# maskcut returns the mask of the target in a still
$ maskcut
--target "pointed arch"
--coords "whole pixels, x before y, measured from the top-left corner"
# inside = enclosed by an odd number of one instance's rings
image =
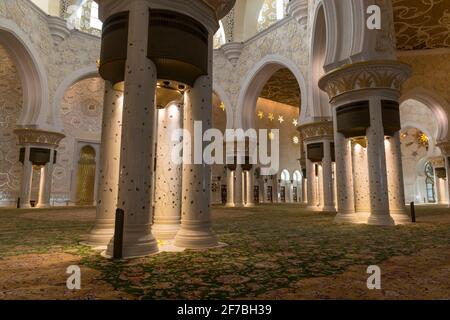
[[[274,73],[281,69],[286,68],[294,75],[299,85],[302,104],[302,106],[306,104],[307,98],[307,88],[305,79],[300,69],[290,60],[278,54],[273,54],[265,57],[260,61],[247,73],[241,86],[241,90],[238,97],[236,110],[235,127],[245,129],[253,128],[254,124],[256,107],[257,100],[264,86]],[[300,119],[303,119],[304,108],[300,106]]]
[[[446,101],[431,91],[427,89],[418,87],[411,90],[402,95],[400,99],[400,104],[401,104],[408,100],[416,100],[422,103],[430,109],[433,113],[437,121],[438,127],[437,141],[446,140],[448,134],[449,124],[448,115],[445,110],[449,110],[450,107]]]
[[[25,127],[47,129],[48,103],[49,99],[48,80],[45,66],[36,50],[28,37],[19,27],[16,23],[4,18],[0,18],[0,44],[3,45],[13,61],[18,71],[23,90],[23,105],[21,117],[18,122],[18,126]]]
[[[61,103],[67,90],[76,83],[86,79],[95,77],[99,77],[98,69],[96,65],[92,65],[75,71],[66,77],[58,87],[56,91],[53,99],[52,108],[52,113],[55,130],[61,131],[62,129],[60,110]]]

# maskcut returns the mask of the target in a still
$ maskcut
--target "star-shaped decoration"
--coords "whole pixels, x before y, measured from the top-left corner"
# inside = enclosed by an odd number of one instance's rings
[[[285,121],[283,116],[279,116],[278,119],[278,120],[280,123],[281,124]]]
[[[298,145],[300,141],[299,137],[295,136],[293,138],[293,143],[297,145]]]
[[[268,119],[271,121],[273,121],[275,118],[273,113],[269,113]]]
[[[264,112],[263,111],[259,111],[258,113],[258,117],[262,120],[264,117]]]
[[[274,140],[275,134],[272,132],[271,132],[268,134],[269,140],[273,141],[271,140]]]
[[[225,111],[226,109],[225,104],[222,102],[219,107],[222,111]]]
[[[293,122],[292,122],[295,127],[299,126],[298,125],[298,120],[297,119],[293,119]]]

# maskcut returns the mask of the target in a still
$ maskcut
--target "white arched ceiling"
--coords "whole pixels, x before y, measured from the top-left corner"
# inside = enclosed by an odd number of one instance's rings
[[[25,33],[13,22],[4,18],[0,18],[0,42],[9,54],[17,69],[21,80],[23,91],[23,103],[22,114],[17,125],[24,127],[47,129],[46,123],[48,112],[49,98],[47,74],[42,61]]]
[[[415,100],[421,103],[429,109],[434,116],[437,128],[436,137],[436,141],[442,141],[447,139],[448,135],[448,131],[449,123],[448,116],[445,110],[450,110],[450,107],[446,101],[427,89],[421,88],[415,88],[410,91],[403,94],[400,100],[401,105],[409,100]]]
[[[302,73],[294,63],[288,59],[280,55],[268,55],[256,64],[247,74],[242,83],[237,102],[235,126],[237,128],[247,129],[254,128],[256,108],[257,101],[264,86],[274,73],[281,69],[286,68],[294,75],[299,85],[301,97],[302,105],[300,108],[300,119],[303,118],[304,109],[303,107],[306,103],[308,97],[307,92],[306,82]]]

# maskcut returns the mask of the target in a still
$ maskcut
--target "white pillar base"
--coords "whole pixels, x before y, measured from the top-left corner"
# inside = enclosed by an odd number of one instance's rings
[[[407,212],[406,205],[404,208],[400,209],[390,209],[390,213],[392,217],[393,214],[398,215],[408,215],[408,210]]]
[[[393,218],[389,215],[372,215],[368,218],[367,223],[368,225],[383,226],[395,226],[395,222]]]
[[[168,240],[173,240],[176,236],[178,232],[180,229],[180,224],[155,224],[152,228],[152,233],[157,240],[165,241]]]
[[[391,217],[392,217],[396,225],[412,224],[412,220],[411,218],[408,214],[404,213],[398,213],[400,214],[392,213],[391,212]]]
[[[331,206],[326,206],[328,207],[323,207],[322,211],[326,212],[335,213],[337,212],[335,207]]]
[[[92,248],[106,249],[111,240],[114,236],[115,222],[114,220],[107,219],[103,220],[99,219],[96,223],[92,230],[91,230],[87,240],[82,244],[89,246],[94,247]]]
[[[219,246],[218,240],[211,228],[210,223],[198,222],[183,222],[183,226],[178,233],[175,239],[175,246],[180,248],[193,249],[206,249],[215,248]]]
[[[136,225],[138,226],[132,226],[128,225],[124,231],[123,247],[122,254],[123,259],[130,259],[149,256],[155,254],[159,252],[158,246],[156,241],[150,230],[149,230],[144,226]],[[111,239],[106,251],[105,256],[108,257],[112,257],[114,250],[114,239]]]
[[[364,222],[361,218],[357,213],[338,213],[334,220],[334,223],[342,224],[346,223],[359,224],[363,224]]]
[[[235,204],[233,203],[228,203],[224,206],[231,208],[234,208],[235,206]]]

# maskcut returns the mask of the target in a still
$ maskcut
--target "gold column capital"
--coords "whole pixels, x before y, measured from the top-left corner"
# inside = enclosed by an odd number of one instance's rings
[[[299,131],[300,135],[302,141],[305,141],[317,138],[324,138],[333,139],[334,135],[334,131],[333,122],[329,121],[321,121],[319,122],[313,122],[300,125],[297,129]]]
[[[24,128],[14,130],[14,132],[18,137],[20,145],[29,145],[31,144],[36,145],[40,145],[49,147],[54,148],[58,147],[61,140],[65,138],[65,135],[61,133],[34,129]]]
[[[349,92],[367,89],[388,89],[400,91],[403,84],[411,75],[412,71],[411,67],[407,64],[393,60],[380,60],[378,61],[368,61],[345,65],[330,72],[319,80],[319,87],[329,95],[330,101],[343,94]]]

